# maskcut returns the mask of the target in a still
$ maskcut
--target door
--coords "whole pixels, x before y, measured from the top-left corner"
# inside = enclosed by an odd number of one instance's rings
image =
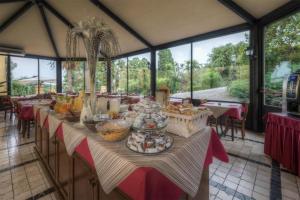
[[[73,179],[73,200],[94,200],[98,199],[98,187],[99,185],[97,176],[93,170],[75,153],[76,154],[72,157]]]
[[[263,95],[262,106],[263,109],[262,116],[269,112],[281,112],[284,101],[284,97],[283,84],[288,75],[300,69],[300,58],[299,60],[300,50],[299,27],[300,21],[300,12],[281,19],[265,26],[263,34],[264,41],[262,46],[263,46],[263,58],[264,67],[262,79],[262,89],[261,91]]]
[[[53,177],[56,177],[56,162],[57,164],[56,159],[57,145],[56,136],[53,136],[53,137],[49,139],[49,151],[48,162],[50,170],[51,174],[52,172]]]
[[[70,166],[71,158],[67,153],[64,142],[57,140],[57,164],[58,162],[57,171],[57,180],[60,186],[60,189],[62,193],[65,197],[65,199],[68,199],[69,193],[69,189],[71,178],[71,168]]]

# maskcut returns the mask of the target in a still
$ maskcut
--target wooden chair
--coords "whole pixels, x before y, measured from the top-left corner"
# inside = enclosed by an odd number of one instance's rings
[[[0,111],[4,111],[5,112],[4,119],[6,119],[7,113],[8,112],[10,112],[10,119],[12,118],[13,110],[13,104],[11,100],[10,96],[0,96]]]
[[[241,113],[242,118],[241,120],[237,119],[234,119],[233,121],[233,125],[235,129],[236,134],[238,130],[239,127],[241,131],[242,140],[243,138],[244,140],[245,134],[245,128],[246,120],[248,112],[248,108],[249,104],[247,103],[242,103],[243,108],[242,115]]]

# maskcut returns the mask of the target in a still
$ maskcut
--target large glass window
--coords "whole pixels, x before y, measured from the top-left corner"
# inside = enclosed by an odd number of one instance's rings
[[[249,58],[245,52],[249,45],[249,32],[247,31],[216,38],[193,43],[193,99],[199,99],[222,100],[229,101],[248,101],[249,95]]]
[[[5,56],[0,56],[0,96],[3,95],[7,95],[7,64],[6,60],[7,62],[7,57]]]
[[[104,93],[107,92],[107,63],[103,61],[99,61],[98,63],[97,61],[96,72],[96,87],[95,85],[96,92]],[[89,70],[88,66],[86,66],[85,71],[85,88],[88,93],[90,89],[89,84],[90,86],[89,74]]]
[[[11,95],[16,96],[33,95],[38,93],[38,60],[36,59],[27,58],[15,57],[11,57],[11,85],[12,83],[11,91]]]
[[[40,83],[40,93],[51,93],[49,92],[55,93],[56,91],[56,61],[52,60],[48,60],[40,59],[39,62],[40,69],[39,71],[40,75],[39,79]]]
[[[112,89],[112,93],[127,93],[127,58],[121,58],[123,59],[118,59],[113,61],[112,64],[111,71],[112,85],[111,83]]]
[[[79,62],[76,62],[72,64],[65,62],[62,63],[63,68],[62,69],[62,90],[63,92],[67,92],[71,90],[73,90],[73,92],[78,92],[84,90],[84,76],[85,70],[84,72],[85,66],[85,62],[83,61]]]
[[[149,96],[150,92],[150,53],[144,53],[146,54],[142,54],[128,58],[128,93],[132,94],[143,95]]]
[[[172,97],[185,98],[191,97],[190,89],[191,83],[190,84],[191,78],[191,68],[190,64],[191,58],[191,44],[183,45],[167,49],[160,50],[156,52],[157,60],[157,65],[156,63],[157,71],[157,88],[168,87],[170,91]]]
[[[300,13],[298,13],[275,22],[267,26],[266,26],[264,34],[265,37],[264,42],[265,63],[264,70],[264,77],[265,97],[264,101],[266,105],[280,107],[282,103],[282,87],[284,78],[289,74],[296,71],[300,69],[300,39],[299,35],[300,29]]]
[[[103,61],[101,61],[97,63],[96,76],[96,90],[101,93],[107,92],[107,62]]]

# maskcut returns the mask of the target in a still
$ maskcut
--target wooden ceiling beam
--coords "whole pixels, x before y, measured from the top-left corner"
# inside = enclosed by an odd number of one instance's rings
[[[71,22],[60,13],[51,5],[47,2],[45,1],[41,1],[41,4],[54,15],[69,28],[73,28],[74,26]],[[108,57],[104,52],[100,52],[104,57]]]
[[[32,7],[33,3],[32,2],[28,2],[26,3],[18,10],[12,15],[2,23],[0,25],[0,33],[2,32],[13,23],[28,10]]]
[[[258,23],[263,26],[270,23],[275,21],[283,17],[288,16],[300,11],[300,1],[298,0],[292,0],[276,9],[265,15],[259,19]]]
[[[72,28],[75,26],[72,23],[61,14],[51,5],[47,2],[45,1],[40,2],[43,4],[46,9],[47,9],[54,15],[62,22],[67,26],[70,28]]]
[[[247,11],[233,1],[231,0],[218,0],[219,2],[229,9],[242,18],[248,23],[252,25],[256,23],[257,19]]]
[[[117,23],[141,42],[146,46],[150,48],[154,47],[152,45],[152,44],[143,37],[132,28],[125,22],[108,8],[103,4],[100,1],[96,0],[91,0],[89,1],[95,5],[95,6],[106,14],[110,17]]]
[[[59,53],[54,39],[53,34],[51,29],[46,15],[43,7],[42,4],[38,4],[38,7],[44,24],[50,41],[52,45],[54,52],[57,58],[61,57],[59,55]]]
[[[28,2],[28,0],[0,0],[0,4],[3,3],[11,3],[24,2]]]

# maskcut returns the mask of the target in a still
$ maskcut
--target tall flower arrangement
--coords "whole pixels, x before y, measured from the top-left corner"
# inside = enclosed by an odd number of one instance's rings
[[[66,46],[68,62],[74,62],[74,59],[79,56],[79,41],[82,40],[86,51],[87,64],[89,69],[90,87],[90,94],[89,103],[91,107],[93,114],[95,114],[96,108],[95,83],[96,67],[98,59],[101,55],[107,59],[109,59],[115,55],[119,52],[119,44],[117,39],[113,31],[103,22],[95,18],[89,18],[89,19],[81,21],[68,31],[66,41]]]

